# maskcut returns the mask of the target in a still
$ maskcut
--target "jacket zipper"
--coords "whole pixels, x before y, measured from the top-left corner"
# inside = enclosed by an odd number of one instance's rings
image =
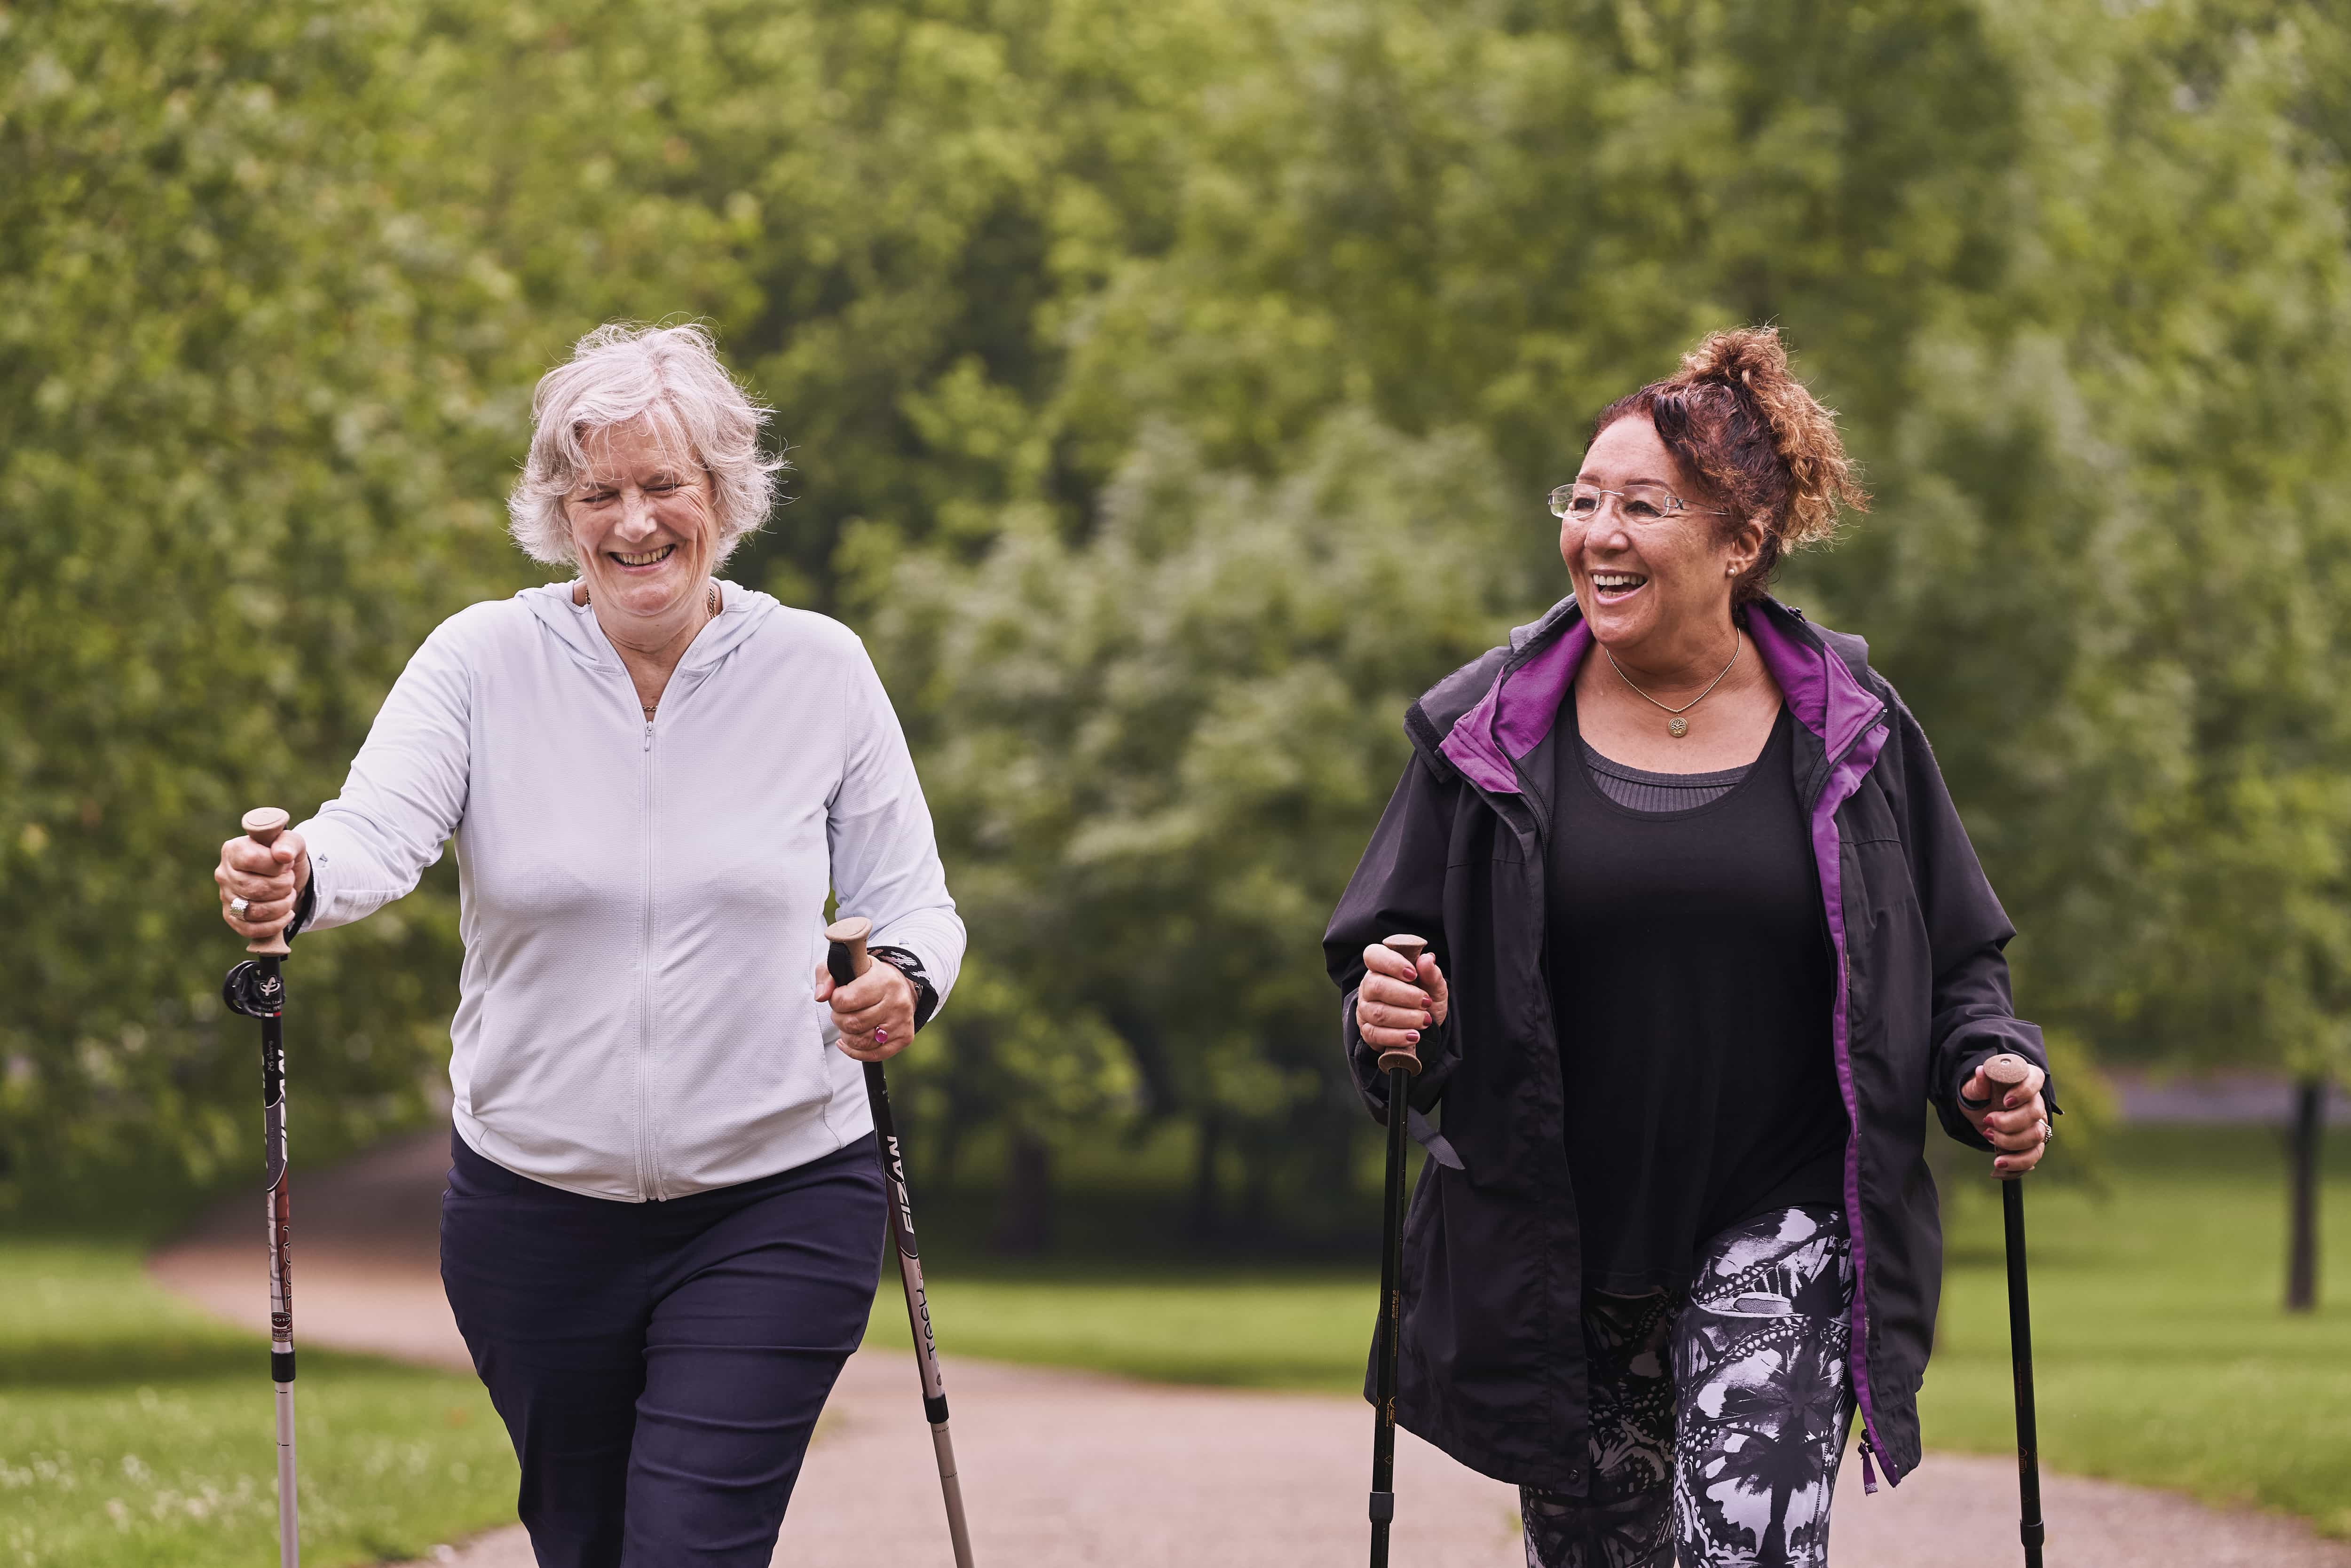
[[[650,1106],[646,1088],[653,1041],[653,825],[654,818],[653,750],[654,725],[651,718],[644,722],[642,746],[644,857],[641,934],[641,993],[640,1034],[636,1061],[638,1161],[641,1199],[659,1202],[663,1195],[653,1159]]]

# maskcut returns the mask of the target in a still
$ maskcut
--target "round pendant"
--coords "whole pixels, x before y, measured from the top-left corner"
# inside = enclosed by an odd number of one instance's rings
[[[1669,734],[1677,739],[1685,737],[1688,730],[1688,724],[1686,718],[1679,716],[1670,717],[1667,727]]]

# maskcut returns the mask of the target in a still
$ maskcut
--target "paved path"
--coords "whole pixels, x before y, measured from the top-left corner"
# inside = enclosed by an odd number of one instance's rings
[[[2283,1129],[2292,1124],[2296,1086],[2282,1073],[2234,1071],[2192,1075],[2156,1072],[2127,1067],[2105,1071],[2115,1092],[2116,1109],[2124,1122],[2154,1124],[2265,1125]],[[2328,1125],[2351,1128],[2351,1086],[2330,1085],[2323,1103]]]
[[[952,1360],[946,1367],[978,1561],[991,1568],[1335,1568],[1362,1561],[1368,1415],[1361,1402],[1333,1397],[1164,1387],[1074,1373]],[[446,1134],[400,1142],[334,1172],[298,1176],[296,1301],[299,1341],[469,1368],[439,1288],[434,1235]],[[776,1558],[792,1568],[946,1562],[946,1533],[911,1365],[903,1351],[852,1357],[813,1446]],[[2351,1568],[2351,1548],[2319,1542],[2288,1521],[2220,1512],[2158,1492],[2060,1477],[2044,1478],[2054,1568]],[[1834,1568],[1977,1568],[2016,1561],[2011,1462],[1938,1455],[1899,1489],[1864,1499],[1857,1485],[1841,1490],[1833,1535]],[[1411,1568],[1510,1568],[1519,1562],[1513,1493],[1406,1436],[1400,1442],[1395,1561]],[[157,1280],[227,1318],[260,1325],[258,1203],[236,1202],[152,1261]],[[434,1556],[470,1568],[533,1568],[521,1530],[512,1527]]]

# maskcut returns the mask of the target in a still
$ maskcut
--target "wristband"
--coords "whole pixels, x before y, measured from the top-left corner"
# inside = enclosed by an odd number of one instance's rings
[[[914,1028],[918,1032],[935,1012],[939,1000],[935,988],[925,973],[920,957],[908,949],[887,946],[869,946],[867,951],[874,960],[888,964],[901,972],[913,985],[915,993]]]

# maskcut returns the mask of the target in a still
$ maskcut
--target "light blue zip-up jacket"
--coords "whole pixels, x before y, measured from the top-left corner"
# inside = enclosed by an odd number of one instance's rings
[[[861,1066],[833,1048],[829,1009],[811,999],[828,892],[838,892],[838,915],[870,917],[873,942],[913,951],[943,1000],[955,981],[966,938],[944,879],[927,809],[899,725],[862,642],[838,622],[722,583],[722,609],[684,653],[651,722],[593,613],[559,583],[462,611],[427,637],[388,696],[339,797],[301,825],[314,868],[308,932],[351,923],[408,893],[454,835],[461,867],[462,999],[452,1023],[455,1124],[469,1146],[499,1165],[554,1187],[622,1201],[659,1200],[743,1182],[821,1158],[872,1130]]]

